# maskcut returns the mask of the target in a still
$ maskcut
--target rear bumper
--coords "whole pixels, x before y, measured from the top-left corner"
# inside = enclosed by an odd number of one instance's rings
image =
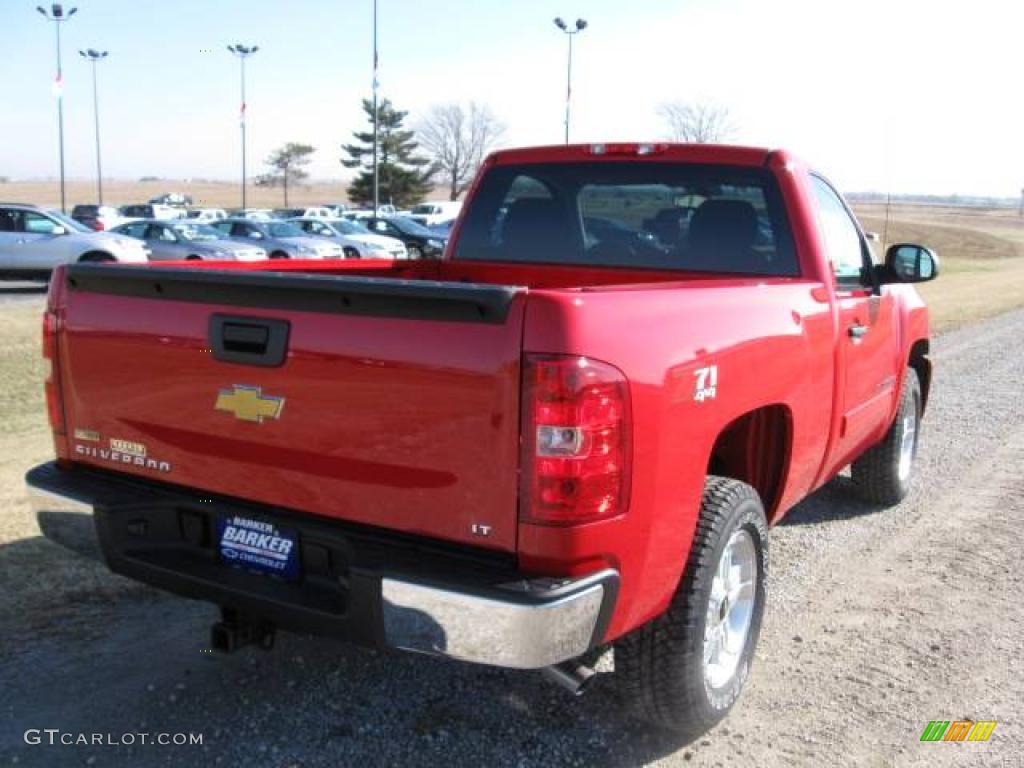
[[[542,668],[580,655],[603,640],[618,591],[618,573],[607,569],[578,579],[530,578],[516,572],[513,561],[506,556],[265,507],[233,499],[204,496],[180,487],[82,468],[64,469],[50,462],[32,469],[25,478],[41,529],[48,538],[79,553],[105,561],[112,571],[181,595],[233,608],[287,629],[317,633],[367,645],[416,651],[509,668]],[[295,530],[299,536],[303,576],[291,582],[246,571],[219,561],[215,520],[220,514],[253,516]]]

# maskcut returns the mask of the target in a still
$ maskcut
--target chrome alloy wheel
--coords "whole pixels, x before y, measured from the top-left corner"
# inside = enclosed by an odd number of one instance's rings
[[[897,472],[900,482],[905,483],[909,478],[916,453],[917,443],[917,432],[918,410],[916,400],[914,406],[903,418],[899,458]]]
[[[757,551],[751,534],[742,528],[733,532],[724,549],[713,579],[706,617],[703,650],[704,678],[706,688],[713,690],[720,689],[733,679],[745,651],[753,615],[757,589]]]

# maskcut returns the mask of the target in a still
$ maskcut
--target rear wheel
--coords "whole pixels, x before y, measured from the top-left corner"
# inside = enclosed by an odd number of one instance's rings
[[[186,257],[186,260],[201,260],[200,256],[195,254],[191,254]]]
[[[414,245],[410,245],[407,247],[408,255],[408,259],[422,259],[422,250],[418,246]]]
[[[359,251],[355,248],[350,246],[345,246],[343,249],[344,257],[347,259],[359,259],[360,255]]]
[[[270,259],[288,259],[289,255],[282,251],[275,251],[270,254]]]
[[[688,739],[696,738],[726,716],[741,692],[749,674],[764,611],[767,562],[767,525],[761,501],[753,488],[735,479],[711,476],[706,480],[700,515],[685,572],[666,612],[615,643],[615,669],[625,698],[642,719],[671,730]]]
[[[866,501],[885,506],[894,505],[903,499],[909,491],[914,461],[916,457],[921,417],[921,396],[919,379],[914,368],[906,368],[899,407],[895,418],[883,440],[856,459],[851,466],[852,480],[857,491]]]

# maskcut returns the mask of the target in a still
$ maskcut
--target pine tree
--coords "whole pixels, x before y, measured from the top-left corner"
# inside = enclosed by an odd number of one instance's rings
[[[394,108],[387,98],[378,103],[378,157],[379,199],[381,203],[390,203],[399,208],[407,208],[421,201],[431,190],[429,160],[416,155],[418,147],[412,130],[403,130],[402,124],[408,113]],[[373,130],[369,130],[353,132],[355,143],[343,145],[342,149],[349,157],[341,162],[345,167],[361,169],[348,188],[348,197],[357,203],[373,204]],[[373,106],[371,100],[363,99],[363,109],[371,125],[373,121]]]

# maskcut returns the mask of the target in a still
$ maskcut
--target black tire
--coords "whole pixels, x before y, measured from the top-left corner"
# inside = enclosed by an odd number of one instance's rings
[[[355,247],[347,246],[343,248],[344,258],[349,259],[357,259],[361,258],[359,251]]]
[[[884,506],[892,506],[901,501],[909,492],[917,450],[921,419],[921,393],[918,375],[913,368],[907,368],[904,377],[899,407],[894,420],[882,441],[869,449],[851,464],[851,473],[855,490],[865,501]],[[910,437],[910,455],[906,468],[901,473],[901,461],[904,455],[904,440],[909,424],[913,424],[913,433]]]
[[[419,246],[413,245],[407,246],[408,258],[417,260],[423,258],[423,253]]]
[[[615,675],[624,698],[635,714],[647,722],[670,730],[690,742],[726,716],[748,679],[765,607],[765,579],[768,556],[766,519],[759,496],[751,486],[730,478],[710,476],[705,483],[699,519],[682,579],[666,612],[615,642]],[[731,676],[715,687],[705,677],[704,646],[714,579],[727,544],[740,531],[748,534],[753,545],[756,580],[752,588],[753,600],[745,641]]]
[[[200,256],[195,254],[191,254],[186,257],[186,260],[202,260]]]
[[[115,260],[114,256],[108,253],[96,251],[83,254],[79,259],[80,262],[99,263],[116,261]]]
[[[270,259],[289,259],[290,257],[288,254],[282,251],[275,251],[270,254]]]

